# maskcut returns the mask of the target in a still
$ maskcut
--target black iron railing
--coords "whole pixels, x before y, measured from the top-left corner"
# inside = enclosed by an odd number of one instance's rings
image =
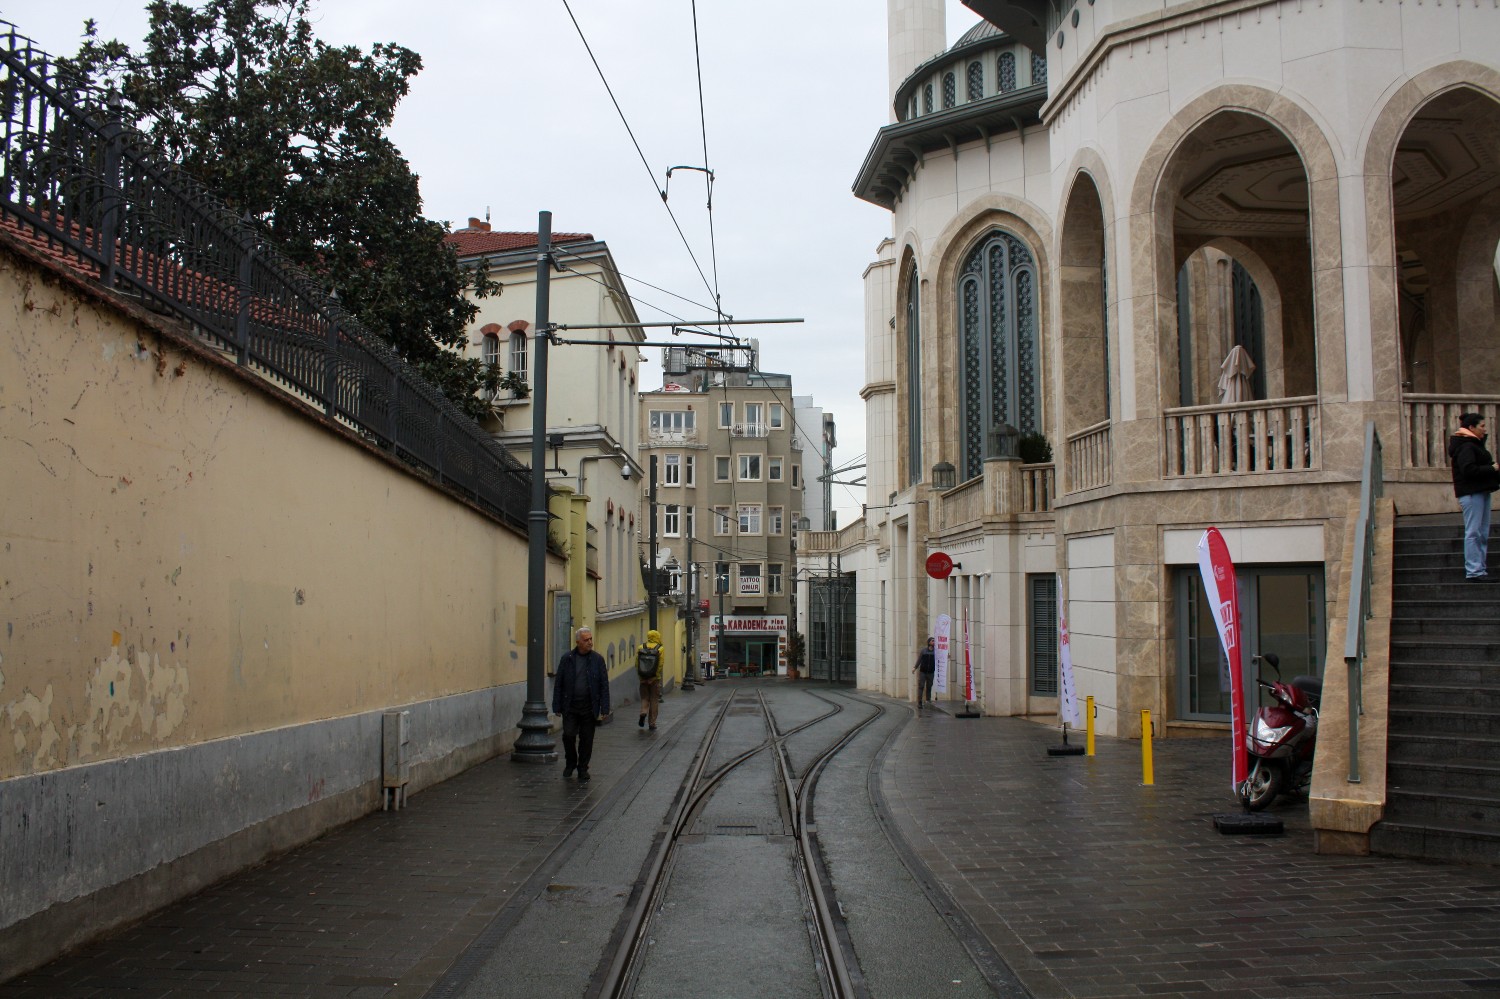
[[[530,472],[307,275],[228,208],[223,201],[155,152],[146,138],[121,124],[102,93],[86,86],[6,22],[0,23],[0,228],[106,288],[187,320],[197,335],[241,365],[466,496],[494,515],[524,528],[530,503]]]

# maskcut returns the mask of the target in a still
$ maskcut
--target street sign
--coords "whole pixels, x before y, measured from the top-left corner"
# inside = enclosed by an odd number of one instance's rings
[[[948,578],[952,571],[954,566],[952,559],[946,554],[942,552],[933,552],[926,561],[926,571],[930,577],[941,580]]]

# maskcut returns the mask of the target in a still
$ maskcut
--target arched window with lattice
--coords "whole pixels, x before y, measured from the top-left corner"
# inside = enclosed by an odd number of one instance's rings
[[[1015,54],[1011,52],[1004,52],[998,57],[997,64],[998,92],[1005,93],[1015,90],[1017,86]]]
[[[984,458],[996,456],[1003,435],[1040,431],[1041,395],[1037,297],[1037,269],[1032,251],[1014,234],[996,229],[968,255],[958,277],[961,474],[965,480],[980,476]]]
[[[967,99],[972,102],[983,99],[983,67],[980,61],[976,60],[969,63],[967,69]]]

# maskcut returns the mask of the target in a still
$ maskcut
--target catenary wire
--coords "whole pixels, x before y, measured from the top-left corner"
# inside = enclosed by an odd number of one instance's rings
[[[665,192],[656,184],[654,173],[593,51],[567,0],[562,0],[563,5],[579,36],[619,116],[627,131],[644,167],[647,171],[650,183],[658,195],[707,290],[717,299],[715,288],[711,285],[678,220],[667,201]]]

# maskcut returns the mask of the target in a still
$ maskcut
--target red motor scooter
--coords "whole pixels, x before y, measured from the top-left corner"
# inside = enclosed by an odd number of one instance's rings
[[[1258,811],[1267,807],[1277,795],[1304,789],[1311,781],[1322,681],[1312,676],[1296,676],[1289,684],[1281,679],[1279,657],[1272,652],[1255,657],[1255,661],[1269,664],[1278,677],[1275,683],[1269,683],[1257,676],[1256,685],[1267,690],[1276,703],[1257,709],[1246,738],[1250,774],[1241,789],[1242,802],[1249,811]]]

